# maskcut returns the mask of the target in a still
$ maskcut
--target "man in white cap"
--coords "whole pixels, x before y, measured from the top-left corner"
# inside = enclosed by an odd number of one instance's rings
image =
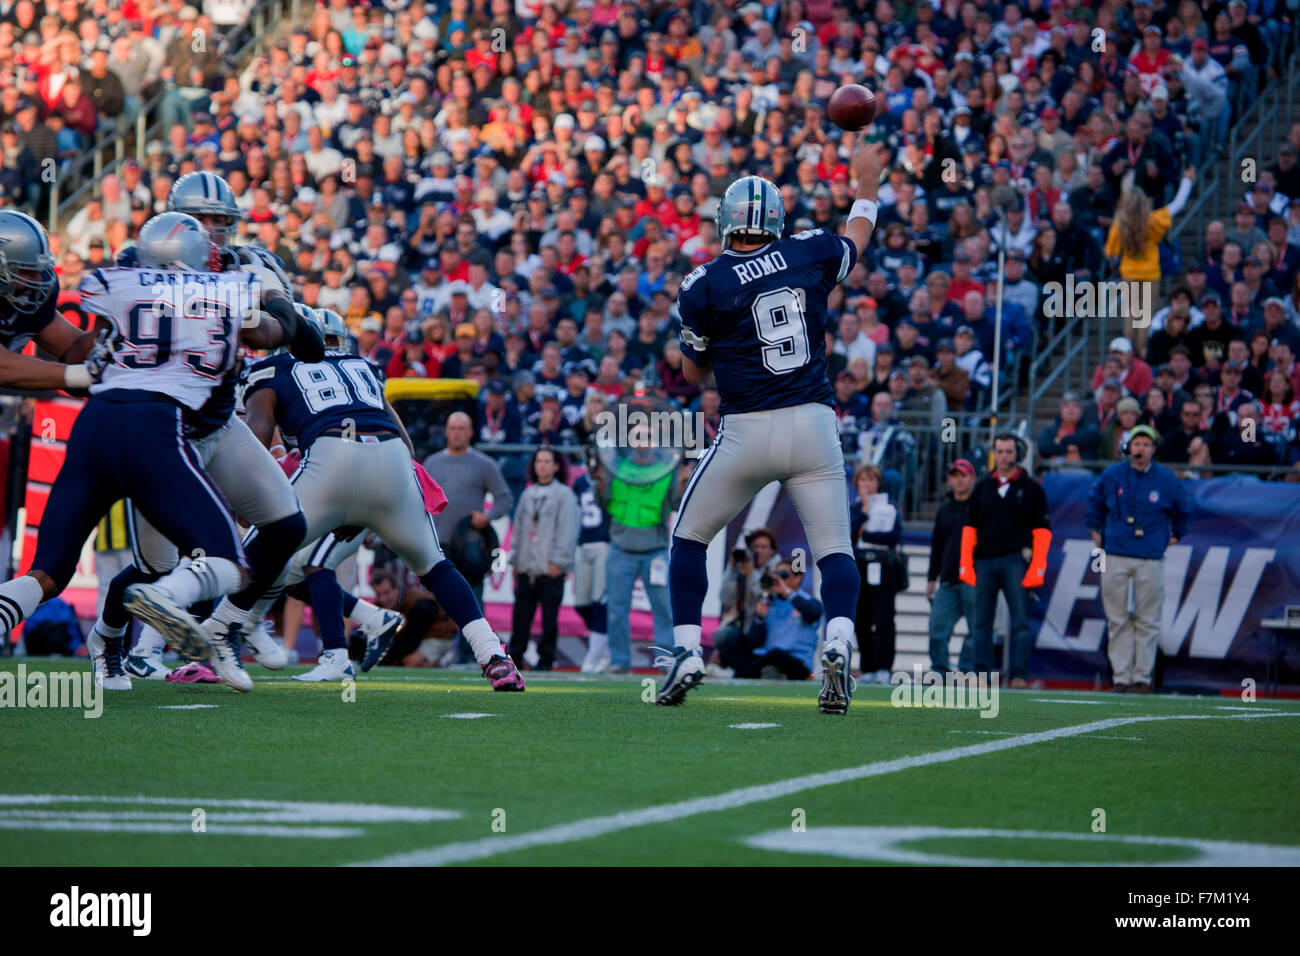
[[[1133,344],[1128,338],[1122,336],[1114,339],[1109,343],[1108,356],[1118,358],[1122,367],[1122,371],[1119,378],[1127,392],[1133,395],[1144,395],[1154,384],[1154,376],[1150,365],[1135,355]],[[1095,369],[1092,386],[1095,389],[1102,384],[1104,377],[1104,362]]]

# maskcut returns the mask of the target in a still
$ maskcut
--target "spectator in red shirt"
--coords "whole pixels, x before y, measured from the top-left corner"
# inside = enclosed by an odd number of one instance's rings
[[[386,375],[389,379],[406,377],[429,378],[440,377],[441,366],[425,343],[422,335],[417,328],[406,333],[401,349],[393,354],[386,368]]]
[[[646,197],[636,203],[634,208],[635,218],[641,220],[656,220],[663,224],[672,214],[672,204],[666,197],[665,192],[667,181],[657,174],[653,174],[644,180],[646,191]]]
[[[1156,87],[1162,85],[1165,68],[1171,55],[1169,50],[1163,48],[1162,43],[1163,36],[1160,27],[1150,23],[1142,31],[1142,50],[1130,61],[1132,66],[1137,71],[1144,96],[1149,96]]]
[[[1129,394],[1142,397],[1154,384],[1154,376],[1150,365],[1135,355],[1132,342],[1126,337],[1116,337],[1109,345],[1109,356],[1117,358],[1121,365],[1122,371],[1118,377]],[[1100,387],[1105,377],[1104,363],[1096,368],[1092,382],[1092,388]]]
[[[949,284],[947,298],[960,304],[964,301],[965,296],[968,292],[975,291],[985,294],[986,288],[985,284],[971,278],[971,261],[970,256],[964,248],[959,248],[954,255],[952,271],[952,280]]]

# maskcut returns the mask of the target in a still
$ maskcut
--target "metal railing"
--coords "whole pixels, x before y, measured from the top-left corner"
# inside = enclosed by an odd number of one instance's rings
[[[130,154],[138,161],[143,162],[146,142],[164,134],[160,107],[168,91],[164,88],[142,104],[132,123],[120,116],[111,129],[100,131],[94,143],[55,178],[48,196],[47,227],[51,233],[57,232],[61,222],[93,196],[98,196],[103,176],[118,173]],[[275,38],[280,23],[284,16],[284,0],[259,0],[246,27],[236,27],[227,38],[241,38],[241,45],[223,58],[238,72],[243,69],[249,59]],[[299,7],[298,0],[291,0],[295,18]]]
[[[1283,481],[1287,475],[1298,474],[1294,465],[1209,464],[1195,465],[1184,463],[1156,462],[1173,471],[1181,479],[1193,480],[1214,478],[1233,475],[1245,477],[1257,477],[1262,480]],[[1058,459],[1043,459],[1039,464],[1039,472],[1078,472],[1082,471],[1099,472],[1117,463],[1114,461],[1092,460],[1069,461]]]

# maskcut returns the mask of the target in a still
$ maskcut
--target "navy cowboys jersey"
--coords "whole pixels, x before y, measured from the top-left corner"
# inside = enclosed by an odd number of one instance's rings
[[[827,325],[827,300],[832,288],[847,277],[856,261],[856,248],[848,240],[817,228],[743,254],[727,249],[722,255],[685,276],[679,295],[682,353],[700,366],[710,358],[721,398],[721,414],[744,413],[815,403],[834,405],[834,393],[828,379],[824,335]]]
[[[245,373],[244,398],[246,404],[262,388],[272,388],[276,399],[276,418],[282,433],[296,442],[300,451],[305,454],[314,440],[327,430],[342,429],[356,434],[396,429],[385,407],[382,372],[369,359],[341,352],[328,354],[321,363],[305,363],[284,352],[258,361]]]
[[[578,545],[610,541],[609,516],[605,509],[601,507],[596,497],[596,488],[588,472],[575,479],[572,488],[578,499],[580,522]]]
[[[33,313],[25,314],[14,311],[7,301],[0,300],[0,347],[12,352],[20,352],[28,341],[45,329],[56,316],[56,307],[59,290],[56,285],[45,300]]]

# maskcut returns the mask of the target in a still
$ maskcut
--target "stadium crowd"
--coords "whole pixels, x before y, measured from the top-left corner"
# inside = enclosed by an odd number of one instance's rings
[[[689,384],[682,373],[674,302],[684,275],[720,253],[713,217],[723,188],[746,172],[771,178],[785,197],[785,230],[841,229],[854,195],[846,158],[861,135],[885,157],[879,220],[870,249],[832,296],[826,343],[844,447],[851,464],[881,443],[879,487],[899,506],[917,446],[951,413],[976,421],[992,387],[995,272],[999,249],[1007,254],[1001,361],[1005,386],[1054,321],[1043,313],[1046,284],[1107,276],[1159,280],[1168,292],[1151,326],[1116,338],[1089,394],[1069,395],[1036,444],[1048,465],[1112,459],[1138,423],[1160,431],[1159,459],[1188,470],[1210,463],[1290,465],[1300,459],[1300,122],[1259,161],[1258,182],[1244,186],[1231,222],[1208,225],[1202,255],[1184,266],[1164,236],[1192,190],[1196,170],[1221,151],[1229,127],[1293,52],[1294,24],[1282,0],[1101,1],[841,0],[615,2],[611,0],[328,0],[241,70],[230,61],[228,32],[244,4],[174,0],[0,0],[0,202],[45,212],[46,169],[84,151],[98,129],[160,94],[166,137],[111,176],[57,237],[60,281],[72,306],[80,276],[123,250],[185,171],[207,169],[227,178],[247,216],[236,241],[259,244],[282,257],[305,302],[342,312],[364,353],[393,377],[474,379],[481,387],[475,441],[560,445],[586,441],[604,402],[637,391],[704,415],[709,436],[717,429],[718,392]],[[830,93],[844,82],[866,82],[881,103],[875,124],[858,134],[839,131],[824,115]],[[522,469],[508,475],[514,502],[523,494]]]

